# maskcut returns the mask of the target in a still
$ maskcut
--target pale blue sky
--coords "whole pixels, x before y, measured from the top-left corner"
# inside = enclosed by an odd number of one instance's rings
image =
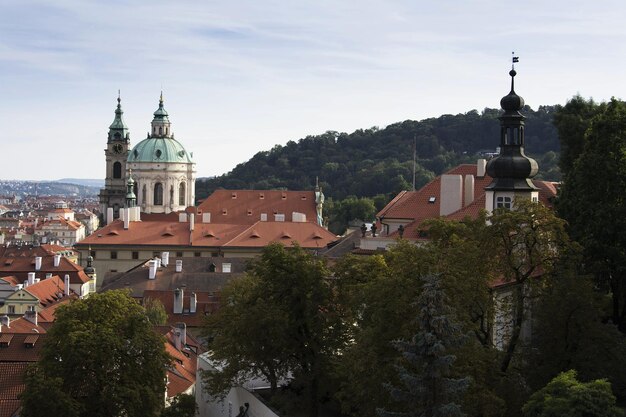
[[[174,1],[0,0],[0,112],[4,124],[0,132],[0,179],[104,178],[106,133],[113,118],[118,88],[122,90],[122,102],[133,145],[145,138],[162,86],[175,137],[195,156],[199,176],[223,174],[261,150],[329,130],[348,131],[391,123],[499,106],[499,99],[508,92],[511,50],[520,56],[516,89],[533,109],[544,104],[562,104],[576,93],[602,101],[614,96],[626,99],[624,69],[626,54],[626,4],[621,1],[405,1],[264,1]]]

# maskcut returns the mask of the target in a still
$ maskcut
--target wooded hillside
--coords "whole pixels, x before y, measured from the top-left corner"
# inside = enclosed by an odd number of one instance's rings
[[[417,166],[415,187],[419,188],[435,176],[460,163],[473,162],[484,152],[494,152],[499,143],[499,119],[502,110],[485,108],[480,114],[476,109],[463,114],[441,116],[420,121],[409,120],[393,124],[381,129],[376,127],[361,129],[349,134],[330,131],[320,135],[306,137],[297,141],[289,141],[285,146],[277,145],[268,151],[260,151],[248,161],[238,165],[230,172],[219,177],[198,179],[196,186],[197,199],[203,199],[217,188],[236,189],[274,189],[313,190],[317,176],[326,196],[339,201],[351,195],[358,197],[372,197],[382,194],[391,196],[404,189],[410,189],[412,180],[413,143],[416,137]],[[526,117],[526,152],[539,161],[541,178],[557,181],[560,177],[557,165],[559,146],[557,134],[552,122],[555,106],[541,106],[536,111],[526,106],[522,112]]]

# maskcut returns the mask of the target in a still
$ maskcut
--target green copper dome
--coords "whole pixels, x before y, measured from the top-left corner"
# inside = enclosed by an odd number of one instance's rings
[[[129,154],[127,161],[130,163],[135,162],[189,163],[193,163],[192,157],[177,140],[167,137],[150,137],[143,140],[136,145]]]

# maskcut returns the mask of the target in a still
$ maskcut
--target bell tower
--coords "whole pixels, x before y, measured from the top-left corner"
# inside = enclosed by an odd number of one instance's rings
[[[123,119],[123,111],[121,105],[121,98],[118,90],[117,106],[113,122],[109,128],[107,146],[105,150],[106,166],[105,186],[100,192],[100,206],[103,217],[101,224],[106,224],[110,219],[106,218],[108,208],[113,208],[113,217],[118,218],[120,208],[125,206],[126,200],[126,167],[130,144],[130,140],[128,128]]]
[[[501,99],[500,103],[504,112],[499,118],[501,125],[500,154],[487,163],[486,171],[494,180],[485,188],[486,194],[486,211],[491,212],[497,208],[513,208],[515,199],[523,199],[538,201],[538,188],[533,184],[532,179],[538,172],[538,165],[535,160],[525,155],[524,148],[525,141],[524,126],[525,117],[519,112],[525,104],[523,98],[517,95],[514,90],[514,79],[517,74],[514,68],[508,73],[511,77],[511,91]],[[513,63],[518,61],[518,57],[513,57]]]

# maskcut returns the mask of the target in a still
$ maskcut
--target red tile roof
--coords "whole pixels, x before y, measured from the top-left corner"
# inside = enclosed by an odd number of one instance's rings
[[[143,294],[144,301],[149,298],[155,300],[159,300],[163,305],[165,310],[168,315],[168,323],[172,325],[178,322],[184,322],[187,326],[194,327],[198,327],[202,326],[206,315],[216,311],[219,307],[219,293],[215,292],[195,291],[197,301],[195,314],[190,312],[190,301],[192,291],[184,291],[183,304],[183,314],[174,314],[174,290],[146,290]]]
[[[286,246],[290,246],[296,243],[305,248],[324,248],[330,243],[338,239],[336,235],[321,227],[315,223],[271,222],[266,222],[258,221],[222,246],[227,247],[253,247],[257,248],[264,247],[273,242],[279,242]]]
[[[193,230],[191,232],[189,222],[181,222],[177,220],[147,220],[142,216],[142,222],[129,222],[129,227],[126,231],[122,221],[117,220],[106,226],[77,244],[76,248],[86,248],[90,246],[102,245],[123,246],[152,245],[157,246],[230,247],[259,248],[277,241],[289,245],[294,241],[304,248],[313,248],[324,247],[331,242],[338,240],[336,236],[313,222],[295,222],[257,221],[250,224],[215,223],[212,218],[211,223],[203,223],[196,219]]]
[[[405,227],[404,238],[419,238],[418,230],[421,223],[425,220],[440,217],[441,191],[441,176],[438,176],[419,190],[415,191],[404,191],[400,193],[377,214],[379,221],[383,223],[391,219],[404,220],[410,221]],[[444,173],[448,175],[474,176],[474,200],[466,206],[464,193],[462,193],[462,208],[444,217],[461,221],[464,217],[476,218],[481,210],[485,208],[485,187],[492,182],[492,178],[487,175],[483,177],[477,177],[477,165],[471,164],[462,164]],[[556,183],[536,180],[533,183],[539,188],[539,197],[541,202],[549,206],[556,195]],[[398,235],[397,231],[390,234],[390,238]]]
[[[64,297],[65,286],[64,281],[57,276],[52,276],[54,277],[44,279],[25,288],[24,291],[28,292],[38,299],[43,307],[54,303]]]
[[[216,190],[198,206],[198,213],[211,213],[211,222],[220,223],[243,224],[252,224],[260,220],[263,213],[267,214],[267,220],[273,220],[274,214],[285,214],[285,221],[291,221],[293,212],[306,214],[306,222],[316,222],[317,218],[315,195],[313,191],[252,190],[251,190]]]
[[[0,362],[0,417],[12,417],[17,413],[20,408],[20,402],[19,397],[25,388],[24,378],[28,363],[4,363]]]
[[[199,342],[188,332],[186,333],[187,345],[180,350],[176,349],[174,328],[170,326],[158,326],[154,329],[165,337],[166,341],[165,347],[168,354],[173,358],[172,365],[167,372],[168,381],[167,390],[167,397],[171,398],[186,391],[195,384],[197,371],[197,356],[204,352]]]
[[[60,259],[58,268],[54,266],[54,255],[48,253],[44,255],[37,251],[37,256],[42,256],[42,265],[39,271],[35,271],[35,255],[27,255],[19,254],[0,257],[0,276],[15,276],[21,282],[27,279],[29,272],[36,272],[36,277],[43,280],[48,272],[63,278],[65,274],[70,275],[70,284],[83,284],[88,282],[89,278],[84,272],[83,268],[62,256]]]

